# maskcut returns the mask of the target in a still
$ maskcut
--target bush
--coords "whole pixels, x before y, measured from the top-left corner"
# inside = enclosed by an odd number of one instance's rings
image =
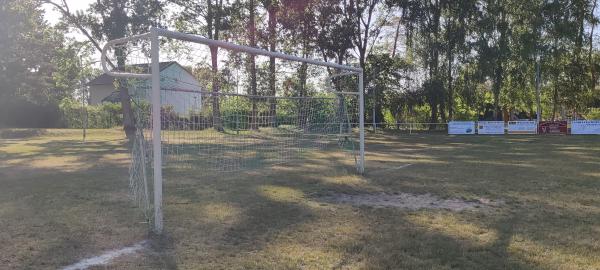
[[[118,103],[104,103],[96,105],[89,105],[84,107],[77,101],[70,99],[64,99],[60,105],[61,119],[62,127],[69,128],[83,128],[87,117],[87,128],[111,128],[123,125],[121,105]]]
[[[26,129],[0,129],[0,138],[5,139],[21,139],[34,137],[39,136],[46,134],[46,130],[42,129],[32,129],[28,128]]]
[[[43,104],[38,104],[28,101],[27,99],[18,97],[19,98],[4,98],[0,100],[0,127],[13,128],[53,128],[60,127],[61,123],[61,115],[59,107],[56,103],[50,102]]]

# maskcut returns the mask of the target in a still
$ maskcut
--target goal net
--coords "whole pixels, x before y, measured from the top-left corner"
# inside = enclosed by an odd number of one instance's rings
[[[162,192],[163,182],[189,177],[216,177],[223,174],[265,170],[278,166],[296,165],[315,158],[317,153],[340,152],[332,157],[362,173],[364,169],[364,125],[361,112],[363,99],[361,88],[362,69],[311,60],[159,29],[154,29],[148,34],[107,42],[101,58],[106,72],[118,78],[117,83],[130,94],[136,130],[135,140],[131,144],[130,187],[133,197],[148,219],[153,221],[155,231],[162,231]]]

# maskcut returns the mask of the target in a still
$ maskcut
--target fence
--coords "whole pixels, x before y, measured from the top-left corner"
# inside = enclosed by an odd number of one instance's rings
[[[382,130],[402,133],[411,134],[421,134],[425,133],[434,134],[445,134],[448,130],[448,123],[397,123],[393,124],[387,123],[366,123],[366,129],[377,132]]]

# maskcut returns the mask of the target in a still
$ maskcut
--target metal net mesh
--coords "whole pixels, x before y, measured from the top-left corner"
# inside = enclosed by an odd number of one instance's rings
[[[161,43],[161,57],[168,59],[160,62],[160,112],[153,112],[151,102],[152,88],[150,79],[121,79],[131,97],[136,127],[136,136],[131,146],[130,189],[134,199],[148,219],[152,219],[152,162],[152,141],[160,139],[162,158],[166,181],[176,180],[188,174],[216,176],[220,173],[235,173],[240,171],[269,169],[272,165],[287,164],[297,164],[312,158],[315,151],[343,151],[348,161],[357,166],[358,142],[359,102],[356,88],[357,80],[351,76],[330,76],[341,71],[280,60],[276,62],[277,72],[274,77],[264,76],[273,80],[261,79],[271,58],[254,57],[254,64],[258,67],[256,85],[253,92],[249,80],[251,76],[247,67],[248,57],[235,53],[218,52],[221,60],[217,73],[211,66],[209,49],[201,44],[164,39]],[[113,62],[118,63],[122,71],[138,73],[150,73],[150,60],[147,40],[117,44],[107,55],[113,56]],[[152,114],[160,114],[161,138],[152,138]]]

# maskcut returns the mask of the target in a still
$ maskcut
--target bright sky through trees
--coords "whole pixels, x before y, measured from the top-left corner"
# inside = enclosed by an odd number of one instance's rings
[[[55,9],[52,5],[48,4],[44,4],[43,6],[45,11],[45,15],[44,17],[49,23],[53,25],[55,24],[60,20],[61,16],[60,12]],[[66,0],[66,2],[71,10],[73,12],[81,10],[85,11],[94,0]]]

